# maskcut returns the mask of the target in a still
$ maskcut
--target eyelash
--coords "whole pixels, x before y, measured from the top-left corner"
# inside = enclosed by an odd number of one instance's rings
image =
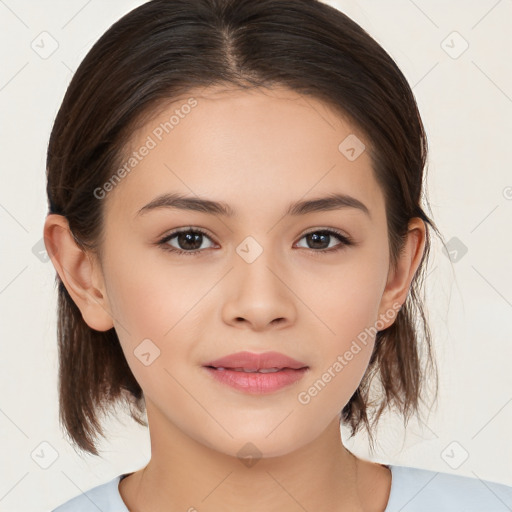
[[[200,254],[203,250],[199,249],[187,251],[171,247],[167,242],[176,236],[182,233],[200,233],[213,241],[209,235],[205,231],[200,228],[193,228],[188,228],[174,231],[157,242],[157,245],[161,246],[163,250],[179,255],[196,256]],[[343,249],[348,246],[355,245],[351,238],[334,229],[316,229],[303,234],[299,241],[306,236],[315,233],[334,235],[341,243],[335,246],[334,248],[317,250],[313,249],[309,249],[318,255],[333,254]]]

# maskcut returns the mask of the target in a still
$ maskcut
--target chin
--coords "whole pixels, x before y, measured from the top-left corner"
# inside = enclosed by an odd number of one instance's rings
[[[257,433],[253,431],[245,435],[234,435],[233,439],[226,440],[226,443],[219,444],[219,439],[212,440],[208,444],[211,448],[216,450],[229,456],[238,458],[249,467],[261,459],[265,459],[284,456],[294,452],[312,441],[312,439],[306,438],[299,438],[297,432],[290,432],[284,428],[279,435],[276,431],[269,435],[269,431],[266,429]]]

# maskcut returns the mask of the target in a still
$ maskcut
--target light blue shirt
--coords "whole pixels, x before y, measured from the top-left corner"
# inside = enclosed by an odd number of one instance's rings
[[[480,479],[410,467],[393,465],[385,465],[391,470],[392,478],[391,488],[388,503],[384,512],[512,512],[512,487]],[[117,476],[108,482],[93,488],[71,499],[51,512],[99,512],[129,512],[120,495],[118,486],[121,479],[130,473],[125,473]]]

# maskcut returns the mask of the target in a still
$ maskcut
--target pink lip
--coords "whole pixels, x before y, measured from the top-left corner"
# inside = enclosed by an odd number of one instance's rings
[[[232,354],[207,363],[203,366],[208,366],[228,368],[243,368],[250,369],[273,368],[285,368],[298,369],[306,367],[306,364],[289,357],[283,354],[276,352],[253,353],[245,351]]]
[[[240,352],[210,362],[204,366],[210,375],[218,381],[241,391],[253,394],[262,394],[271,393],[297,382],[308,371],[309,367],[303,363],[277,352],[268,352],[257,354],[246,352]],[[280,368],[279,371],[267,373],[251,373],[233,370],[233,368],[258,369]]]

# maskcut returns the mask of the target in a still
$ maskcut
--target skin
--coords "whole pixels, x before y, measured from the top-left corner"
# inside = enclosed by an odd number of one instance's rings
[[[104,199],[105,233],[102,258],[79,250],[62,215],[48,215],[44,229],[47,248],[57,271],[89,326],[100,331],[115,327],[130,368],[145,393],[152,451],[149,463],[120,482],[120,494],[131,511],[167,510],[234,511],[276,511],[331,510],[384,511],[389,497],[391,474],[387,467],[354,456],[340,440],[339,413],[357,388],[365,372],[375,341],[373,336],[333,379],[305,405],[298,402],[298,393],[308,389],[347,350],[360,333],[388,314],[380,330],[394,323],[393,304],[403,304],[425,246],[425,226],[421,219],[411,219],[407,241],[396,270],[390,268],[384,197],[374,177],[367,150],[352,162],[338,150],[339,143],[352,133],[364,142],[364,136],[321,102],[282,88],[249,91],[218,89],[190,93],[199,103]],[[242,350],[282,352],[310,366],[307,374],[297,383],[268,395],[250,395],[213,381],[201,366],[211,360]],[[234,218],[162,207],[138,216],[137,211],[162,192],[177,192],[225,202],[238,212]],[[290,202],[324,196],[334,192],[346,193],[365,203],[372,217],[352,207],[297,216],[283,216]],[[191,248],[201,248],[195,256],[169,253],[155,243],[173,230],[190,226],[203,228],[209,233]],[[130,151],[139,148],[156,127],[187,101],[187,97],[168,106],[133,134]],[[325,250],[341,243],[333,234],[321,246],[310,243],[305,233],[331,228],[350,236],[356,244],[326,254]],[[249,235],[264,249],[261,255],[250,264],[238,255],[235,248]],[[147,337],[160,349],[160,356],[146,367],[133,352]],[[262,456],[248,468],[236,455],[250,441]],[[175,238],[166,244],[190,251]]]

